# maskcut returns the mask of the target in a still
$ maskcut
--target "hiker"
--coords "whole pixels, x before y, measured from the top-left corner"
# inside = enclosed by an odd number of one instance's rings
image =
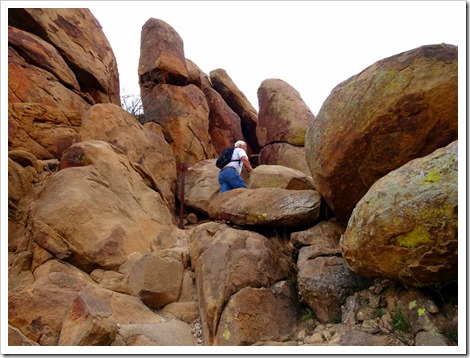
[[[240,174],[244,164],[247,169],[249,173],[253,170],[247,156],[246,152],[247,148],[247,144],[243,141],[237,141],[234,145],[235,148],[231,157],[231,161],[220,170],[218,178],[221,189],[221,193],[222,192],[238,188],[246,188],[246,186]]]

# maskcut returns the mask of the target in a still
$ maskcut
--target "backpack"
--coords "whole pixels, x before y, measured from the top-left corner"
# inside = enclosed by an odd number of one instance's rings
[[[216,162],[216,166],[220,169],[224,168],[227,164],[231,162],[232,156],[235,149],[234,147],[227,147],[222,150],[222,151]],[[241,161],[239,160],[232,160],[235,161]]]

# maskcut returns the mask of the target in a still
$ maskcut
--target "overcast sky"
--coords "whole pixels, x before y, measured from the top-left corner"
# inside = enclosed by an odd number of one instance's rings
[[[286,82],[296,89],[315,116],[324,101],[335,86],[381,59],[424,45],[441,43],[454,44],[465,50],[466,32],[466,1],[258,1],[168,1],[136,2],[114,1],[111,7],[109,2],[81,2],[89,8],[100,23],[117,59],[122,95],[139,94],[137,70],[140,53],[140,35],[142,26],[150,18],[156,18],[164,21],[174,28],[184,41],[185,56],[197,64],[206,75],[216,68],[224,69],[257,110],[258,106],[257,91],[262,81],[269,78],[277,78]]]

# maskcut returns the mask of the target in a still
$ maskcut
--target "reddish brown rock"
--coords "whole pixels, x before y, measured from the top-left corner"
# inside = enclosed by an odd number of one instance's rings
[[[317,189],[340,220],[346,222],[355,206],[375,181],[413,159],[425,156],[457,139],[458,131],[458,61],[457,46],[442,44],[424,46],[381,60],[340,84],[333,90],[322,106],[317,116],[308,129],[306,139],[306,158]]]
[[[285,82],[279,79],[267,79],[262,82],[258,90],[259,108],[257,136],[261,146],[277,142],[285,142],[297,146],[304,146],[305,134],[308,127],[315,117],[302,99],[299,93],[291,86]]]
[[[80,87],[80,95],[87,98],[88,104],[101,103],[111,103],[120,104],[119,89],[119,76],[115,56],[106,37],[103,32],[100,24],[88,9],[72,8],[41,8],[21,9],[17,8],[8,10],[8,19],[9,25],[18,29],[29,32],[38,36],[56,48],[75,75]],[[42,101],[23,100],[22,102],[36,102],[43,103]]]
[[[34,34],[9,26],[8,29],[8,39],[9,45],[28,59],[30,64],[43,69],[57,77],[58,80],[66,86],[78,91],[81,89],[75,75],[66,63],[55,47]]]
[[[216,153],[220,154],[224,148],[233,146],[236,141],[246,139],[243,137],[241,124],[239,116],[230,108],[217,91],[209,88],[203,90],[210,110],[209,113],[209,131],[214,148]]]
[[[141,88],[141,96],[145,98],[149,90],[158,83],[184,84],[188,76],[188,71],[184,54],[184,46],[183,41],[177,32],[170,25],[163,21],[155,18],[150,18],[142,27],[139,65],[138,70],[139,81]]]
[[[8,84],[8,103],[39,103],[47,106],[64,110],[70,112],[74,111],[82,113],[90,107],[92,101],[85,99],[78,93],[69,89],[63,84],[52,74],[42,69],[28,63],[11,47],[9,47],[8,58],[9,79]]]
[[[241,121],[242,132],[250,149],[255,153],[259,152],[260,147],[256,132],[256,129],[258,125],[258,114],[246,97],[237,87],[233,81],[228,75],[226,71],[222,69],[217,69],[210,72],[210,77],[213,87],[222,97],[229,106],[239,117]]]
[[[192,84],[185,86],[176,86],[164,84],[159,84],[153,88],[150,94],[143,98],[143,103],[145,115],[145,122],[152,121],[156,122],[162,126],[167,141],[172,147],[178,169],[182,163],[189,166],[202,160],[216,157],[216,153],[212,145],[209,133],[209,107],[206,99],[203,93],[199,88]]]
[[[65,259],[85,271],[90,273],[94,268],[114,269],[124,263],[129,255],[135,252],[148,253],[153,240],[157,239],[159,235],[172,236],[172,231],[177,230],[172,224],[172,215],[160,195],[146,185],[139,174],[133,170],[127,157],[117,148],[103,141],[88,141],[75,144],[65,152],[62,158],[60,171],[48,180],[31,210],[30,215],[35,242],[61,259]]]

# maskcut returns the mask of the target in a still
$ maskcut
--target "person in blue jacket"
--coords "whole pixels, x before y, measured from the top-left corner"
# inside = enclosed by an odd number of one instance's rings
[[[246,185],[240,175],[244,164],[249,173],[253,170],[248,158],[246,151],[247,149],[247,144],[243,141],[239,140],[234,145],[235,149],[233,153],[231,161],[223,168],[220,170],[218,178],[220,186],[222,192],[238,188],[246,188]]]

